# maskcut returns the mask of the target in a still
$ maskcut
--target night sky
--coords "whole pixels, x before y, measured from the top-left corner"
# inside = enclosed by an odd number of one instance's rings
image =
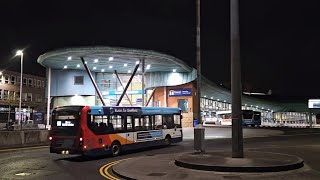
[[[196,39],[196,33],[195,29],[196,21],[195,0],[115,0],[117,1],[103,0],[78,1],[70,0],[42,1],[9,0],[0,2],[0,16],[1,20],[0,33],[0,68],[20,71],[20,58],[14,56],[17,49],[25,48],[24,72],[37,75],[44,75],[45,69],[38,65],[36,61],[39,55],[51,50],[69,47],[104,45],[153,50],[175,56],[191,66],[196,67],[195,45]],[[320,98],[320,72],[319,68],[320,38],[320,0],[240,0],[240,20],[242,71],[243,86],[248,91],[262,91],[266,92],[271,88],[274,97],[315,98]],[[202,74],[211,80],[228,87],[230,83],[229,0],[202,0],[201,38],[202,58]]]

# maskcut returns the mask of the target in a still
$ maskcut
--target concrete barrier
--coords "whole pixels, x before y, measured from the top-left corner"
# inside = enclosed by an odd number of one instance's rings
[[[48,135],[48,130],[27,130],[23,131],[0,131],[0,148],[19,147],[29,146],[36,145],[47,145],[49,144]]]

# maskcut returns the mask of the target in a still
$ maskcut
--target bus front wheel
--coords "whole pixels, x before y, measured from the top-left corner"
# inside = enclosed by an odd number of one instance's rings
[[[118,156],[121,152],[121,144],[118,142],[113,142],[111,146],[111,150],[112,156]]]

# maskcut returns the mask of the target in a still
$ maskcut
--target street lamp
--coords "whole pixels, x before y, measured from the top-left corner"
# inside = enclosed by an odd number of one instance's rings
[[[22,50],[18,50],[16,53],[16,55],[21,57],[21,66],[20,81],[20,91],[19,106],[19,111],[20,119],[18,123],[21,124],[21,130],[22,128],[22,121],[21,123],[22,119],[21,109],[22,95],[22,89],[23,77],[22,79],[23,73],[23,52]]]

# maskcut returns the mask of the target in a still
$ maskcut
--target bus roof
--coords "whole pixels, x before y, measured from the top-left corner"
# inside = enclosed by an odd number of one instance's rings
[[[97,114],[95,115],[102,114],[106,114],[110,115],[115,114],[125,113],[129,115],[141,115],[145,114],[148,115],[167,114],[180,114],[181,111],[180,108],[160,107],[140,107],[122,106],[89,106],[91,110],[91,114]]]

